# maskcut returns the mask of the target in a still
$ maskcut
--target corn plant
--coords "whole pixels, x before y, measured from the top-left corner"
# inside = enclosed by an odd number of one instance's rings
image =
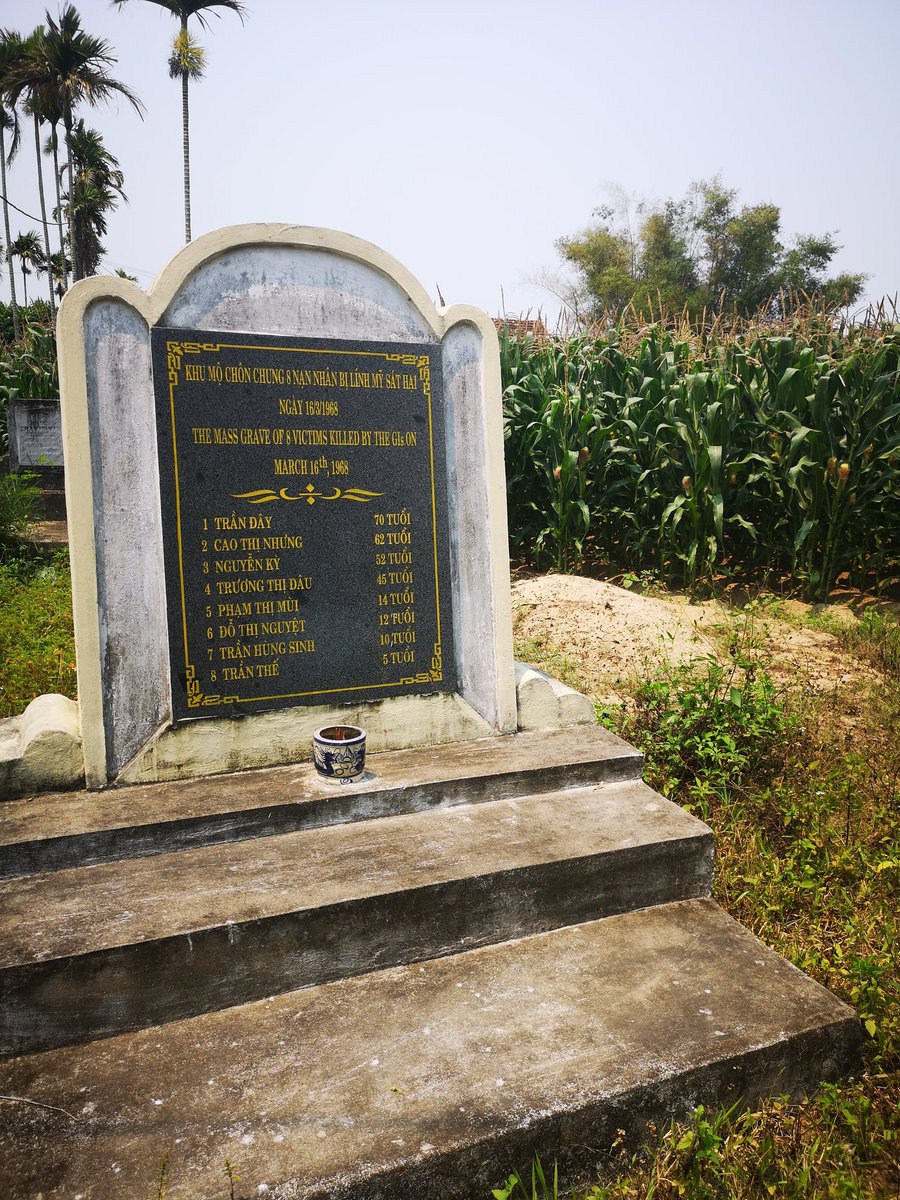
[[[501,337],[510,522],[514,548],[520,555],[569,571],[589,562],[628,572],[647,570],[691,588],[717,575],[775,576],[815,599],[825,595],[842,575],[855,584],[889,581],[900,573],[900,366],[900,325],[839,328],[823,313],[793,312],[779,329],[709,325],[635,328],[624,323],[596,332],[542,341]]]
[[[7,450],[7,439],[5,414],[8,402],[18,399],[58,398],[59,394],[58,368],[55,337],[52,327],[39,324],[28,324],[20,341],[6,348],[0,347],[0,453]]]
[[[35,324],[27,326],[20,341],[5,349],[0,349],[0,391],[6,399],[21,398],[59,398],[58,370],[55,335],[52,327]]]
[[[578,356],[547,351],[528,372],[515,372],[507,359],[507,370],[518,376],[508,389],[506,430],[507,442],[508,486],[526,526],[518,536],[537,558],[549,557],[558,570],[565,571],[581,563],[592,518],[588,504],[588,468],[593,452],[601,443],[603,433],[589,396],[582,390]],[[515,443],[509,443],[515,430]]]

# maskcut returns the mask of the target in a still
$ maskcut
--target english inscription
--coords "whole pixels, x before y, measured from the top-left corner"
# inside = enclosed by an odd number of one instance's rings
[[[178,719],[265,710],[290,705],[372,700],[400,694],[453,690],[443,406],[438,353],[433,345],[368,343],[154,329],[152,337],[174,716]]]

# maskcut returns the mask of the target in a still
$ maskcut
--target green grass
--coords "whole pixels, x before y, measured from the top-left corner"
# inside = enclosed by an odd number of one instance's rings
[[[583,677],[577,667],[569,657],[555,649],[542,638],[537,637],[526,640],[518,640],[516,646],[516,657],[518,661],[526,662],[563,683],[578,690],[585,690]]]
[[[891,1145],[895,1132],[895,1099],[886,1088],[873,1091],[871,1080],[823,1086],[813,1098],[798,1105],[776,1098],[753,1110],[707,1113],[700,1107],[691,1122],[670,1125],[652,1152],[626,1161],[615,1179],[584,1192],[585,1200],[699,1200],[826,1200],[889,1200],[897,1195],[896,1157]]]
[[[752,611],[750,618],[738,614],[723,635],[723,655],[666,667],[636,683],[624,704],[598,712],[602,722],[645,751],[647,782],[707,820],[716,835],[716,900],[762,939],[857,1010],[868,1034],[861,1071],[856,1079],[825,1087],[802,1104],[773,1099],[750,1112],[702,1113],[657,1135],[659,1141],[634,1159],[609,1146],[599,1184],[574,1194],[587,1200],[630,1198],[843,1198],[881,1200],[900,1195],[900,1159],[897,1136],[900,1101],[900,982],[895,945],[900,873],[900,738],[897,621],[872,611],[855,623],[829,626],[849,653],[879,673],[870,690],[836,691],[820,696],[797,685],[782,691],[775,685]],[[519,644],[516,655],[551,673],[562,663],[568,683],[590,693],[590,685],[560,650],[543,642]],[[548,1195],[524,1173],[507,1184],[510,1200]]]
[[[50,559],[32,550],[20,548],[15,558],[8,555],[0,564],[0,655],[3,665],[0,681],[0,717],[18,715],[36,695],[55,692],[76,698],[75,655],[71,608],[71,589],[67,551],[59,551]]]
[[[583,1191],[561,1187],[556,1174],[536,1159],[530,1172],[511,1172],[503,1186],[492,1190],[493,1200],[555,1200],[566,1195],[582,1200],[773,1200],[896,1200],[897,1162],[891,1146],[896,1134],[895,1098],[884,1088],[870,1100],[871,1083],[867,1081],[823,1086],[812,1099],[798,1105],[776,1098],[753,1110],[732,1109],[709,1113],[699,1106],[690,1122],[672,1123],[649,1150],[633,1157],[614,1145],[612,1158],[620,1164],[612,1177]]]

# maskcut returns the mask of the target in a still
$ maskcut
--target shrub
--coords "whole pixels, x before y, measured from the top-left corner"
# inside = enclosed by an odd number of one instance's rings
[[[681,664],[668,663],[636,686],[630,706],[617,718],[617,731],[644,751],[646,763],[645,772],[648,782],[666,795],[708,813],[710,796],[746,791],[750,785],[761,786],[777,775],[785,763],[793,721],[768,673],[756,660],[738,653],[725,665],[712,655]]]

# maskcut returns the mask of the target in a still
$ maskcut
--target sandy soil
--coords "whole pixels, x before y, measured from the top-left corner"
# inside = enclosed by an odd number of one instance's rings
[[[723,658],[737,612],[716,601],[693,603],[681,595],[642,595],[596,579],[576,576],[520,574],[513,578],[512,591],[515,628],[518,642],[535,641],[566,656],[591,685],[593,694],[606,702],[615,703],[635,675],[645,677],[666,660],[677,662],[712,654]],[[789,680],[821,693],[849,693],[877,682],[879,674],[845,651],[835,634],[795,625],[812,606],[788,600],[779,607],[788,621],[764,608],[753,618],[746,635],[767,654],[773,676],[786,684]],[[842,620],[856,621],[852,608],[839,605],[829,607]]]

